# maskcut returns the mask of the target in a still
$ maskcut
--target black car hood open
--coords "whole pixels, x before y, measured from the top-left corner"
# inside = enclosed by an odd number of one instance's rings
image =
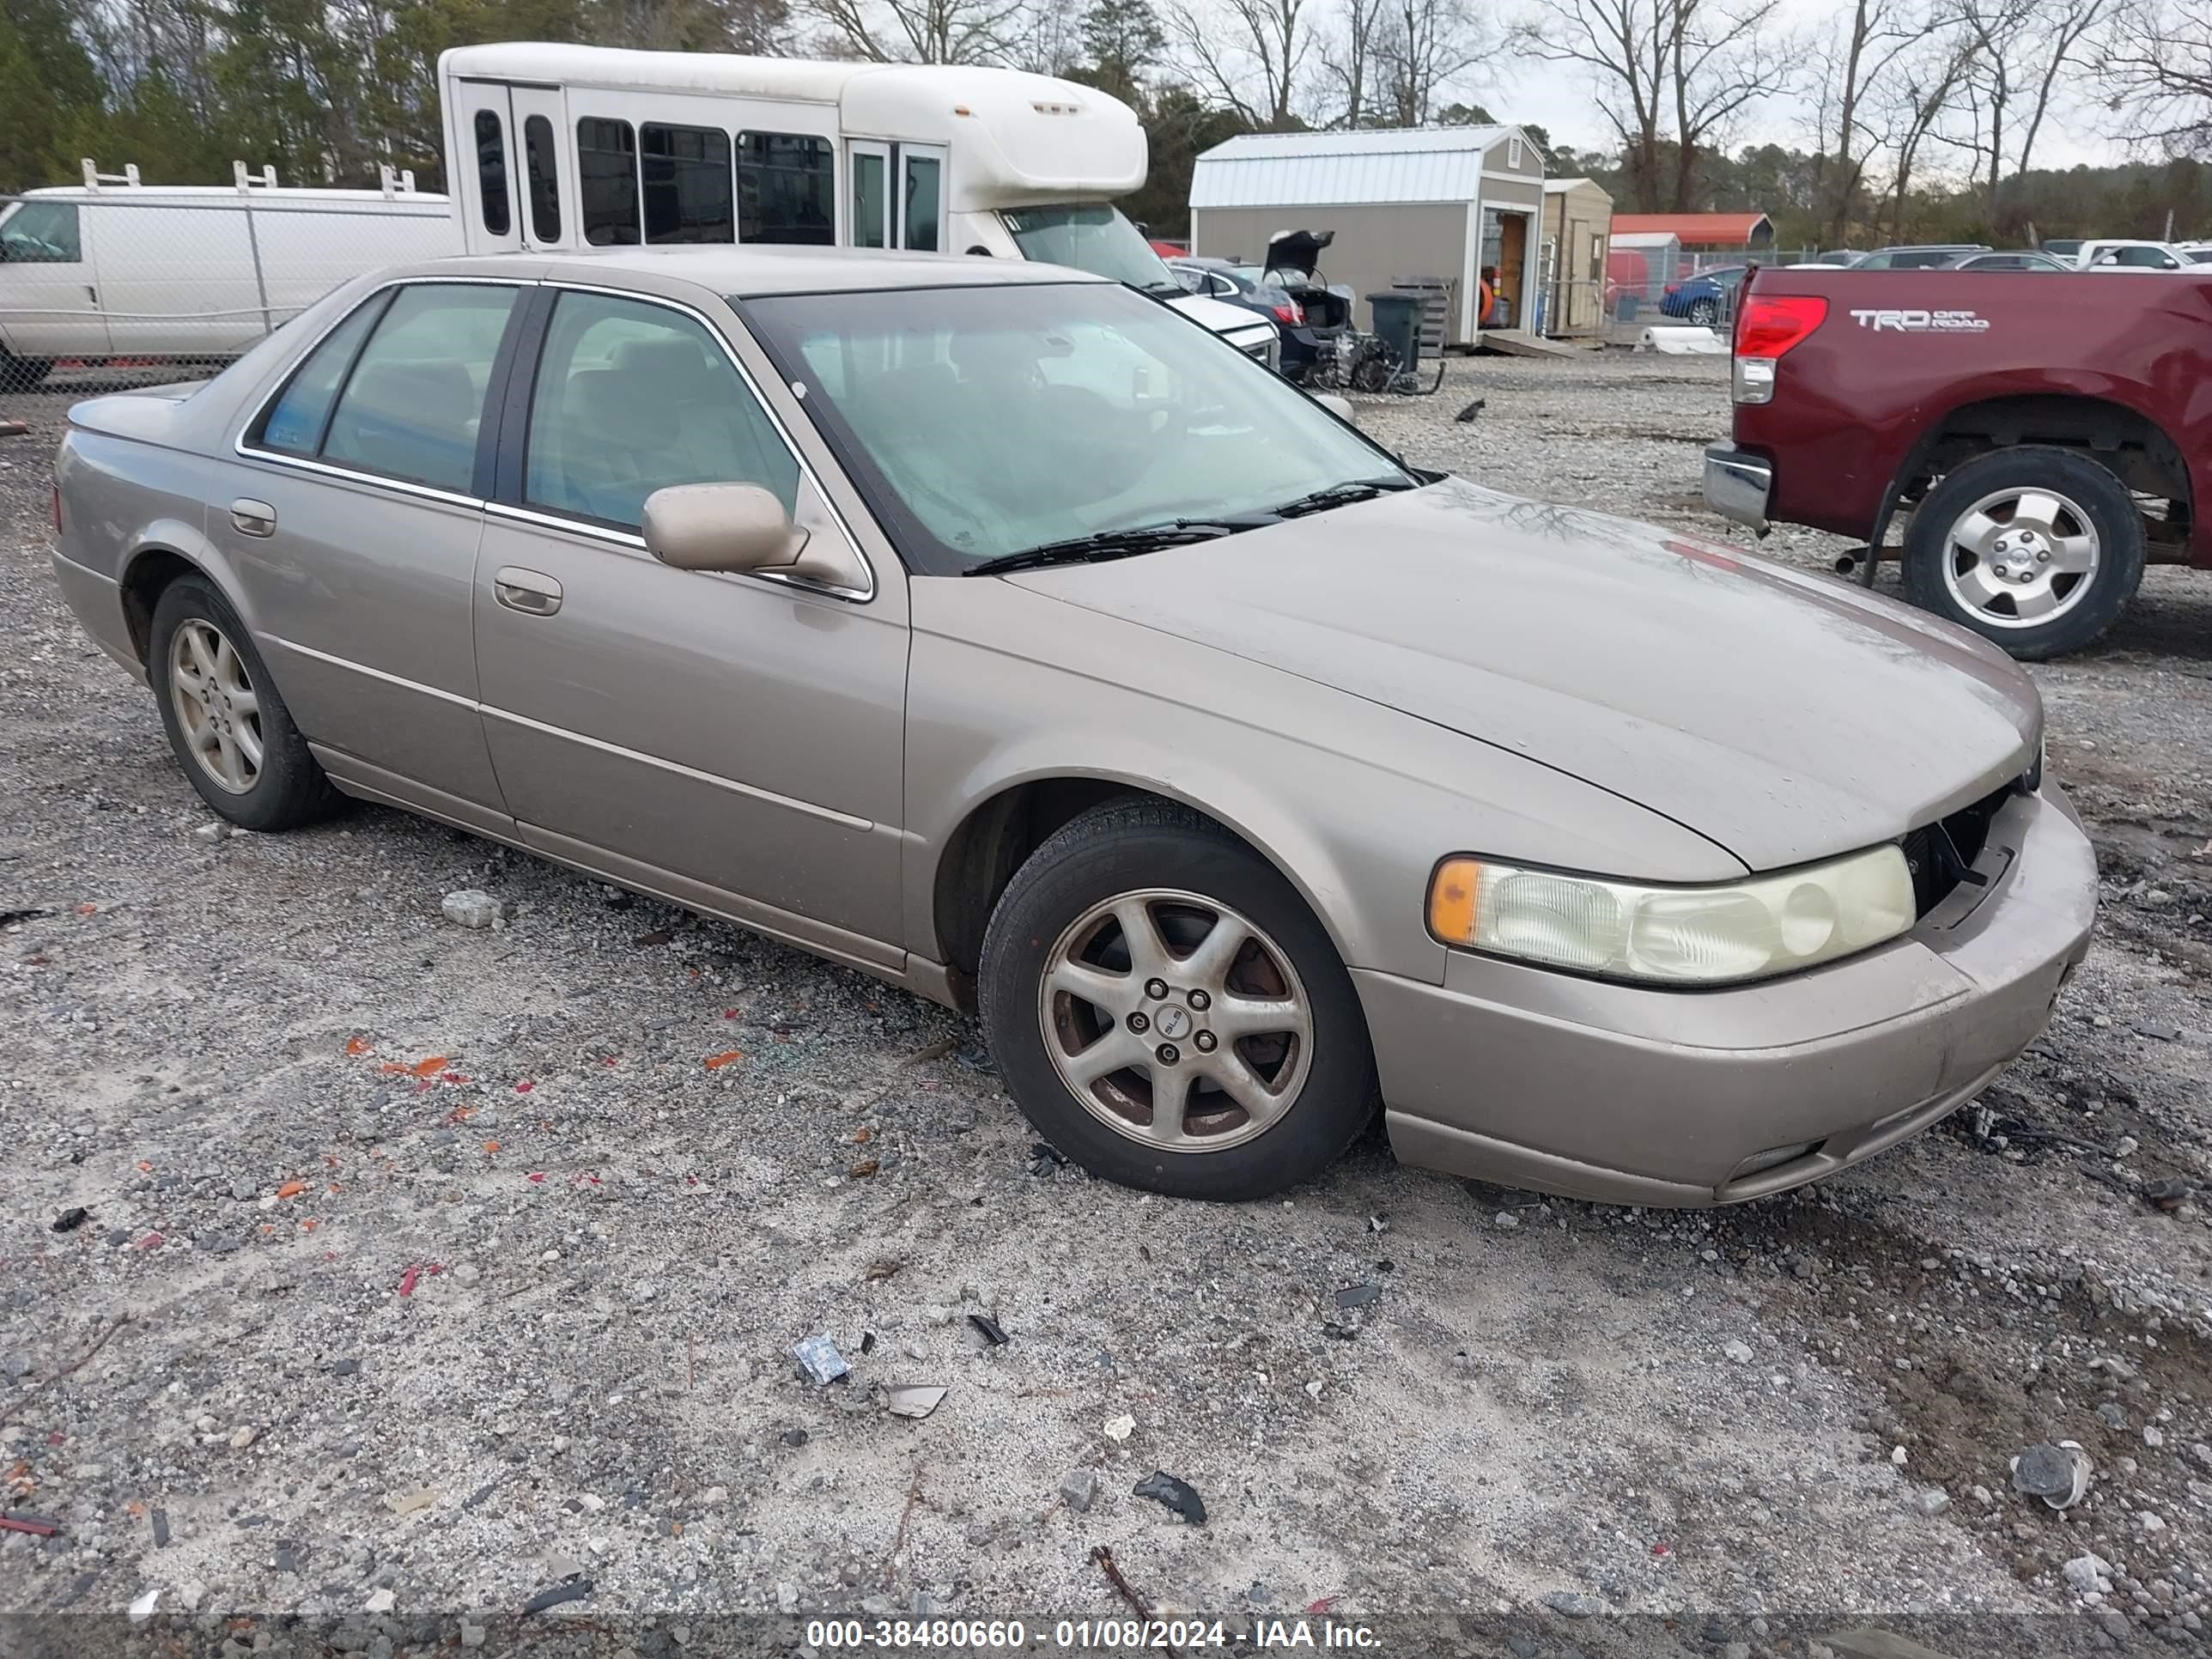
[[[1310,280],[1316,270],[1320,252],[1333,243],[1334,232],[1302,230],[1279,231],[1270,240],[1264,268],[1267,272],[1285,272]]]

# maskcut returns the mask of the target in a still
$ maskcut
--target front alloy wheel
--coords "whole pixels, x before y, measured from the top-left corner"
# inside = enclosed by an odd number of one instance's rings
[[[1216,822],[1166,801],[1133,797],[1091,809],[1048,837],[1018,870],[993,912],[981,956],[979,999],[993,1053],[1021,1110],[1054,1146],[1097,1176],[1173,1195],[1231,1200],[1265,1196],[1326,1169],[1373,1117],[1376,1073],[1361,1007],[1332,940],[1297,890],[1269,863]]]
[[[1143,1143],[1176,1151],[1213,1151],[1232,1146],[1263,1133],[1294,1105],[1310,1066],[1313,1027],[1303,984],[1283,948],[1243,915],[1200,895],[1176,890],[1149,889],[1111,896],[1089,908],[1056,940],[1040,986],[1039,1019],[1048,1049],[1066,1087],[1108,1127]]]

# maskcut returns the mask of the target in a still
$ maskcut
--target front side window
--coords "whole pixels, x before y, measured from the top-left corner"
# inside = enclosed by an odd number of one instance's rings
[[[742,242],[828,246],[835,244],[834,148],[829,141],[813,136],[745,131],[738,136],[736,164],[739,239]]]
[[[736,240],[728,135],[719,130],[647,123],[640,129],[646,241],[649,243],[728,243]]]
[[[554,131],[550,121],[544,115],[531,115],[524,123],[526,166],[532,234],[540,243],[558,243],[562,234],[561,211]]]
[[[770,489],[789,510],[797,500],[798,464],[716,338],[696,319],[665,307],[604,295],[569,292],[560,295],[545,339],[532,393],[525,473],[525,495],[531,505],[632,530],[641,523],[644,501],[656,489],[690,483],[752,483]]]
[[[488,234],[502,237],[508,234],[512,223],[508,197],[508,179],[502,122],[495,112],[489,110],[478,110],[474,118],[483,224]]]
[[[1109,203],[1024,208],[1007,211],[1001,216],[1025,258],[1066,266],[1154,292],[1173,285],[1162,260],[1132,222]]]
[[[635,135],[629,123],[605,118],[584,118],[578,122],[578,179],[584,240],[593,246],[635,246],[641,241]]]
[[[27,200],[0,222],[0,258],[9,263],[81,263],[82,258],[78,209],[73,202]]]
[[[805,407],[870,495],[911,563],[928,574],[951,574],[984,560],[1093,532],[1152,526],[1182,518],[1264,516],[1318,489],[1357,482],[1406,489],[1414,481],[1388,456],[1276,376],[1176,312],[1116,284],[1087,283],[925,289],[747,299],[738,307],[787,378],[805,386]]]
[[[492,367],[515,299],[514,289],[479,284],[426,283],[400,289],[389,302],[344,384],[319,453],[327,461],[459,493],[473,493],[478,435]]]

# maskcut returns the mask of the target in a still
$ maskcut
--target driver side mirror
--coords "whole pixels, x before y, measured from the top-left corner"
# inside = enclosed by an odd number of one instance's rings
[[[870,585],[867,573],[836,533],[817,536],[795,523],[775,493],[752,483],[714,483],[666,487],[651,494],[643,505],[641,532],[648,550],[661,562],[679,569],[782,577],[834,588],[864,592]]]

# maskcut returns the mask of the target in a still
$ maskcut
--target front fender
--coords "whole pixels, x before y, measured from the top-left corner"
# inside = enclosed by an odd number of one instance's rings
[[[1311,680],[1000,581],[921,577],[911,585],[915,626],[908,680],[903,910],[907,948],[944,962],[934,906],[938,868],[969,817],[1006,789],[1048,778],[1109,780],[1191,805],[1241,835],[1291,881],[1329,933],[1346,965],[1441,983],[1446,954],[1425,930],[1427,882],[1438,859],[1467,850],[1573,868],[1649,870],[1680,879],[1717,879],[1741,872],[1721,848],[1668,819],[1540,763]]]

